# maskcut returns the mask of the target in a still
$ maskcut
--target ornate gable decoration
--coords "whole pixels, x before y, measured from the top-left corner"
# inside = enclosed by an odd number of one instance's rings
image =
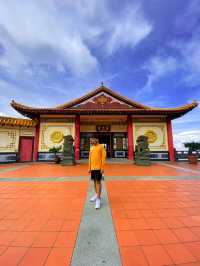
[[[104,92],[102,92],[84,101],[80,104],[73,106],[73,108],[93,109],[115,109],[132,108],[134,107],[123,102]]]

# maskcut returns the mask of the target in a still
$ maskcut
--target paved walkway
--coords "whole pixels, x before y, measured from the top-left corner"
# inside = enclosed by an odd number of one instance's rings
[[[102,205],[100,210],[94,210],[94,203],[89,202],[90,197],[94,194],[93,188],[93,184],[90,184],[82,220],[80,225],[79,232],[76,244],[73,255],[71,266],[75,266],[79,265],[84,266],[99,266],[103,265],[112,266],[121,266],[121,263],[118,245],[113,224],[112,219],[110,208],[105,187],[103,181],[102,198]]]
[[[163,163],[152,163],[151,167],[147,167],[139,166],[132,164],[107,164],[105,168],[106,177],[141,177],[156,177],[163,176],[180,177],[189,176],[191,177],[200,176],[200,168],[199,164],[195,165],[190,165],[187,163]],[[83,177],[88,178],[88,169],[87,164],[78,164],[75,166],[68,166],[67,168],[61,165],[39,163],[31,164],[20,164],[16,166],[11,164],[7,165],[5,169],[0,169],[0,177],[16,177],[20,178],[33,177],[79,177]]]
[[[1,165],[0,170],[0,266],[14,266],[18,265],[35,266],[97,266],[101,265],[116,266],[160,266],[164,265],[195,266],[200,266],[200,182],[199,165],[194,166],[184,163],[168,163],[162,164],[158,163],[150,167],[139,167],[129,164],[125,165],[119,164],[107,165],[102,197],[102,207],[99,211],[94,209],[94,203],[89,203],[89,198],[93,194],[92,183],[88,182],[87,165],[78,165],[74,167],[66,167],[50,164],[37,164]]]

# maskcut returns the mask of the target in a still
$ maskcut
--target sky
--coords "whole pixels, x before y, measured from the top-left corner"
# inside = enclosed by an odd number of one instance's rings
[[[0,115],[19,116],[10,106],[11,99],[30,106],[53,107],[83,95],[97,87],[102,83],[122,95],[146,105],[157,107],[177,107],[191,102],[195,99],[200,102],[200,7],[199,0],[126,0],[122,1],[110,0],[97,1],[93,0],[0,0]],[[173,121],[174,142],[177,149],[183,149],[183,141],[200,140],[200,106],[181,118]]]

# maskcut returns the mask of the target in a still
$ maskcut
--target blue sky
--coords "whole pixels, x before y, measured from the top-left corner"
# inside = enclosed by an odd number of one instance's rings
[[[80,0],[75,1],[67,0],[0,0],[0,115],[19,115],[8,105],[12,99],[28,105],[39,106],[54,106],[83,95],[103,82],[107,86],[121,94],[147,105],[161,107],[174,107],[189,103],[194,99],[200,102],[200,9],[199,0],[140,0],[110,1]],[[182,118],[173,121],[174,139],[177,148],[182,148],[181,143],[187,140],[200,140],[200,108],[198,107]]]

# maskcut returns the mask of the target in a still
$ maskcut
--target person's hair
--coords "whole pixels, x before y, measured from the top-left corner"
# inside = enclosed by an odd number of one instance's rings
[[[92,135],[91,140],[94,139],[98,140],[99,142],[99,138],[95,136],[93,136]]]

